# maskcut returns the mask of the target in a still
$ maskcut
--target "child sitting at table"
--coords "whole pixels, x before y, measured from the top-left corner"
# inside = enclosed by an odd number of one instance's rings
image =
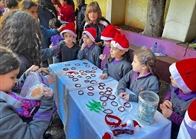
[[[73,42],[76,37],[75,27],[74,23],[68,23],[70,24],[65,24],[67,25],[63,28],[62,29],[62,30],[60,34],[62,38],[63,36],[64,40],[62,40],[62,41],[58,43],[58,47],[62,49],[60,49],[59,57],[58,57],[60,62],[68,61],[77,59],[77,55],[80,48],[77,44]]]
[[[81,48],[78,53],[78,59],[82,59],[84,58],[90,61],[90,62],[98,67],[100,67],[100,63],[99,56],[101,52],[101,48],[95,44],[96,32],[97,31],[93,28],[86,28],[83,32],[83,39],[84,43],[82,44]]]
[[[116,34],[114,38],[111,42],[110,56],[104,66],[103,73],[100,77],[101,79],[105,79],[109,76],[110,76],[118,81],[126,75],[132,68],[130,61],[129,44],[129,43],[127,39],[123,33],[123,35],[116,33]]]
[[[9,49],[4,47],[0,47],[0,107],[0,123],[1,127],[0,138],[5,139],[18,138],[22,139],[29,138],[35,138],[33,139],[43,138],[43,136],[45,132],[49,125],[52,115],[54,103],[53,96],[53,92],[51,92],[41,98],[41,104],[37,112],[29,122],[24,122],[23,120],[18,114],[15,110],[15,108],[19,108],[22,104],[18,101],[9,95],[10,91],[11,93],[13,88],[17,82],[17,74],[19,73],[20,61],[16,55],[10,50]]]
[[[184,119],[181,124],[180,127],[178,135],[178,138],[176,139],[195,139],[196,137],[196,114],[195,110],[196,106],[196,99],[194,100],[193,100],[189,106],[187,111],[186,111]]]
[[[159,92],[159,81],[154,71],[156,60],[156,58],[153,52],[149,49],[145,48],[140,48],[142,49],[137,50],[134,52],[134,56],[132,64],[132,68],[134,68],[129,72],[120,80],[117,88],[117,92],[119,95],[119,97],[125,100],[133,102],[138,102],[138,96],[141,91],[145,90],[149,90],[154,92],[157,93]],[[127,87],[129,89],[135,94],[130,94],[126,92],[125,93]]]
[[[190,58],[192,59],[187,59],[179,61],[173,64],[169,67],[169,70],[171,75],[170,80],[171,78],[171,85],[166,96],[165,95],[164,101],[161,105],[160,103],[160,108],[162,111],[163,115],[167,118],[172,121],[172,132],[171,137],[172,139],[176,138],[179,130],[180,124],[181,124],[184,117],[186,111],[190,103],[195,99],[196,99],[196,58]]]
[[[109,57],[110,51],[110,45],[111,41],[114,37],[116,33],[119,33],[120,35],[120,31],[113,25],[110,25],[106,26],[101,34],[101,38],[104,42],[104,46],[103,53],[98,57],[102,60],[101,63],[101,68],[103,71],[104,65],[106,63],[106,59]]]

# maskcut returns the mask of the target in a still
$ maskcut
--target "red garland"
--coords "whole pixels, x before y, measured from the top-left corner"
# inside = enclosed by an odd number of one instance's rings
[[[120,118],[116,116],[107,114],[105,117],[105,121],[107,125],[116,127],[120,126],[121,122],[122,122]],[[111,122],[107,119],[109,118],[115,119],[118,121],[116,122]]]

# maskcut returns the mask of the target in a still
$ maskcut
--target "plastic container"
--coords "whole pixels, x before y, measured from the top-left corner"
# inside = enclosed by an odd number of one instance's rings
[[[140,91],[139,97],[138,114],[138,119],[142,122],[148,125],[152,124],[154,119],[154,115],[157,109],[157,108],[159,101],[159,97],[155,92],[151,91],[142,91],[141,93]]]
[[[153,50],[151,50],[155,53],[158,53],[158,45],[156,41],[153,47]]]

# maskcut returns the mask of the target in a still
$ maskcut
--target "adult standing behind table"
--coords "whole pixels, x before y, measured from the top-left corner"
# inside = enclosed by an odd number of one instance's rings
[[[56,16],[57,12],[51,0],[38,0],[38,14],[39,20],[41,25],[46,28],[49,29],[49,20],[58,17]]]
[[[85,19],[85,13],[87,4],[85,4],[85,0],[76,0],[77,8],[75,12],[76,22],[76,26],[77,40],[78,41],[81,39],[83,30],[84,29]]]
[[[89,28],[92,27],[96,29],[96,40],[95,38],[96,45],[100,46],[101,48],[101,53],[103,50],[103,46],[102,48],[103,42],[101,39],[101,34],[105,27],[109,24],[110,24],[109,21],[106,20],[102,15],[102,13],[99,5],[98,2],[94,1],[88,4],[86,9],[85,18],[86,22],[84,26],[84,30],[85,28]],[[83,42],[82,40],[81,45]]]

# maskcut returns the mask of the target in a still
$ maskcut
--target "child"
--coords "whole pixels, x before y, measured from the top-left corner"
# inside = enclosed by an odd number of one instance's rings
[[[0,0],[0,11],[2,14],[2,16],[5,10],[5,1],[4,0]]]
[[[49,27],[52,29],[57,29],[62,25],[60,21],[58,19],[54,18],[52,19],[50,19],[49,22]],[[50,40],[52,44],[50,45],[55,46],[62,40],[63,40],[63,39],[60,34],[55,34],[57,35],[52,36]]]
[[[0,47],[0,106],[1,104],[0,111],[0,123],[1,127],[0,138],[10,138],[8,139],[15,138],[34,138],[39,139],[37,138],[42,138],[50,122],[52,115],[53,107],[54,103],[53,98],[53,91],[51,94],[47,94],[47,96],[43,96],[41,99],[41,103],[40,107],[37,112],[29,122],[24,122],[19,116],[16,112],[15,109],[21,106],[21,103],[9,95],[8,95],[12,90],[13,87],[17,81],[17,75],[19,71],[20,62],[16,55],[11,51],[8,48]]]
[[[5,0],[5,3],[6,7],[4,13],[9,12],[11,10],[19,9],[18,8],[18,1],[16,0]]]
[[[107,59],[110,53],[110,43],[111,41],[114,37],[116,33],[119,33],[120,35],[120,32],[116,27],[112,25],[108,25],[108,27],[107,25],[101,34],[101,38],[104,42],[104,48],[103,53],[98,57],[102,60],[101,63],[101,69],[103,70],[105,62],[106,62],[106,57]]]
[[[60,34],[64,39],[64,40],[58,43],[58,47],[62,48],[61,49],[59,54],[59,58],[60,62],[73,60],[77,59],[77,55],[80,48],[79,45],[78,45],[73,42],[76,36],[77,36],[75,31],[75,27],[74,23],[68,23],[70,24],[66,24],[66,25],[62,30]]]
[[[172,130],[171,139],[175,138],[176,139],[180,125],[184,117],[186,111],[190,103],[195,99],[196,99],[196,58],[191,58],[193,59],[188,59],[182,60],[173,64],[169,67],[169,69],[171,76],[171,86],[167,94],[164,99],[164,102],[160,105],[163,115],[167,118],[172,121]]]
[[[128,50],[129,50],[129,43],[125,36],[117,33],[114,38],[111,42],[110,57],[106,63],[105,63],[103,71],[103,74],[101,75],[100,76],[101,79],[105,79],[109,76],[110,76],[118,81],[128,73],[132,68],[130,62],[130,54]]]
[[[78,53],[78,59],[82,59],[84,58],[88,60],[92,63],[98,67],[100,67],[100,63],[99,56],[101,52],[101,50],[99,46],[95,45],[96,31],[94,28],[86,28],[83,32],[83,39],[84,43],[82,44],[81,48]]]
[[[189,139],[195,139],[196,137],[196,114],[195,110],[196,106],[196,99],[193,101],[192,101],[188,108],[188,110],[186,112],[185,117],[180,127],[179,133],[178,134],[178,138],[176,139],[184,139],[182,138],[186,139],[184,138]]]
[[[58,43],[62,40],[63,40],[63,39],[59,33],[51,37],[50,42],[51,40],[51,42],[50,48],[55,48],[55,45],[56,47]],[[61,24],[60,20],[59,20],[55,18],[51,19],[49,21],[49,26],[51,29],[55,29],[59,28],[62,24]],[[58,61],[56,56],[54,56],[53,59],[53,63],[57,63]]]
[[[159,83],[158,79],[155,75],[154,68],[155,68],[156,58],[154,54],[151,50],[146,48],[142,48],[134,52],[134,56],[132,64],[132,68],[134,68],[124,76],[119,82],[117,89],[117,93],[119,94],[120,98],[124,99],[128,101],[134,102],[138,102],[138,96],[141,91],[146,90],[155,91],[153,92],[158,93],[159,91]],[[125,93],[126,88],[130,89],[134,94],[130,94],[126,92]]]

